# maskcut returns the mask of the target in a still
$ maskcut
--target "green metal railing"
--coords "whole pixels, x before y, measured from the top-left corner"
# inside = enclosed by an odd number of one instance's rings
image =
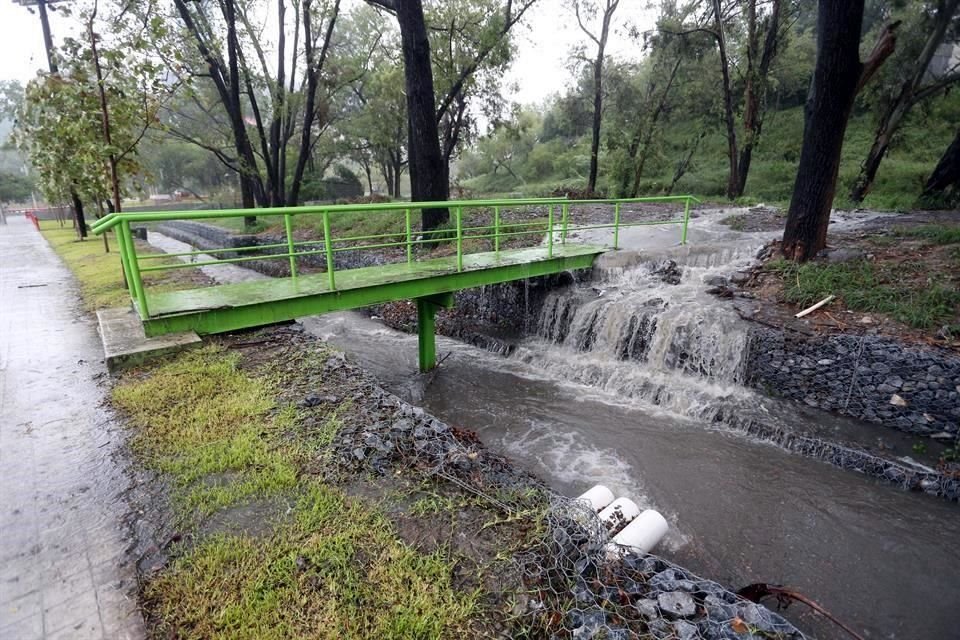
[[[92,228],[97,235],[115,229],[121,256],[121,262],[131,295],[144,319],[150,316],[143,275],[151,272],[263,260],[287,260],[291,278],[299,277],[298,258],[324,256],[328,289],[336,290],[335,254],[348,251],[396,249],[400,260],[415,262],[417,249],[448,242],[455,246],[457,271],[464,269],[464,255],[478,252],[471,249],[480,245],[498,255],[511,240],[524,237],[542,238],[547,257],[552,259],[555,244],[566,245],[571,233],[589,230],[612,229],[612,243],[602,245],[619,249],[621,228],[654,225],[677,225],[681,227],[681,244],[686,244],[691,204],[700,202],[690,195],[625,199],[571,200],[560,198],[496,199],[434,202],[399,202],[341,205],[324,205],[263,209],[197,210],[173,212],[126,212],[110,214],[95,222]],[[282,219],[284,242],[163,254],[138,255],[131,231],[132,224],[172,221],[199,221],[247,217],[253,214],[259,219]],[[340,220],[345,216],[403,214],[402,230],[372,234],[337,237],[333,229],[333,218]],[[669,220],[622,221],[623,205],[662,202],[683,207]],[[450,227],[425,231],[415,230],[413,214],[422,210],[448,208],[451,218]],[[575,209],[584,205],[605,205],[612,208],[612,222],[599,224],[572,224]],[[296,240],[295,219],[318,216],[322,239]],[[505,220],[504,214],[519,208],[545,210],[546,217],[516,221]],[[189,257],[212,256],[207,260],[171,263],[161,261],[171,257]],[[483,213],[482,224],[465,224],[465,213]]]

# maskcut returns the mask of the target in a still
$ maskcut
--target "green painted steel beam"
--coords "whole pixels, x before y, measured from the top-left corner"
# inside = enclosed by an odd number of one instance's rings
[[[418,331],[418,361],[420,373],[428,372],[436,367],[436,350],[435,315],[438,307],[425,298],[418,298],[416,302]]]
[[[495,260],[492,254],[471,254],[464,257],[466,263],[463,271],[456,272],[455,257],[416,263],[384,266],[338,272],[337,290],[331,291],[326,287],[327,274],[302,275],[296,279],[257,281],[216,286],[193,290],[155,293],[150,296],[150,308],[154,316],[144,320],[144,329],[148,336],[191,330],[201,334],[212,334],[287,321],[306,316],[359,308],[401,299],[415,299],[467,289],[591,267],[595,257],[606,250],[600,247],[566,245],[555,249],[553,258],[546,258],[543,250],[519,250],[503,252]],[[407,273],[402,272],[401,267],[407,267]]]
[[[418,326],[418,354],[419,368],[422,374],[436,368],[436,348],[435,315],[438,309],[442,308],[451,309],[454,305],[454,296],[451,292],[416,298]]]

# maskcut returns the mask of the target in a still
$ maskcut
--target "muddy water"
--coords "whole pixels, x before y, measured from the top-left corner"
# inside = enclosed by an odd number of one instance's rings
[[[433,375],[416,374],[416,337],[398,333],[354,312],[304,319],[304,326],[345,350],[391,390],[453,424],[477,431],[485,442],[541,476],[561,492],[572,496],[599,482],[667,515],[672,530],[658,552],[701,574],[736,587],[759,581],[788,585],[815,599],[868,638],[952,638],[960,622],[960,553],[960,513],[957,506],[938,499],[905,493],[873,480],[713,427],[711,408],[722,402],[798,429],[822,432],[873,429],[814,412],[799,412],[764,400],[742,387],[741,329],[718,302],[703,293],[703,280],[747,264],[764,234],[734,237],[707,218],[690,229],[696,250],[667,249],[683,270],[682,284],[666,287],[643,265],[653,245],[670,246],[669,229],[633,238],[620,236],[637,253],[605,266],[598,281],[561,293],[538,320],[543,335],[527,338],[512,358],[505,358],[441,337],[437,351],[450,355]],[[823,638],[842,634],[796,605],[786,612],[796,624]],[[648,326],[646,354],[639,360],[616,358],[626,344],[637,344],[637,327]],[[656,322],[645,325],[635,319],[650,314],[654,307]],[[569,326],[556,334],[558,309]]]
[[[958,506],[933,498],[905,493],[864,477],[719,430],[639,402],[630,405],[587,386],[549,379],[525,363],[505,360],[451,340],[439,339],[438,352],[451,354],[435,375],[416,375],[416,338],[390,330],[352,312],[305,320],[308,329],[329,339],[364,365],[390,389],[451,423],[476,430],[484,441],[540,475],[566,495],[575,495],[599,481],[664,513],[673,527],[661,553],[702,574],[737,587],[758,581],[793,586],[872,638],[952,638],[960,621],[960,557],[955,548],[960,535]],[[787,612],[796,623],[824,637],[835,637],[835,629],[821,625],[797,605]]]

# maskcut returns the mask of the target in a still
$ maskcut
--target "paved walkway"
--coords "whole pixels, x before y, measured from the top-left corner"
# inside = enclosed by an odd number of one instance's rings
[[[99,407],[105,393],[96,380],[105,373],[99,341],[92,320],[80,310],[71,275],[32,225],[12,215],[7,226],[0,226],[0,640],[33,640],[37,638],[112,639],[144,637],[142,622],[133,597],[135,580],[133,564],[123,555],[127,544],[120,520],[126,508],[120,494],[129,484],[115,458],[123,434]]]

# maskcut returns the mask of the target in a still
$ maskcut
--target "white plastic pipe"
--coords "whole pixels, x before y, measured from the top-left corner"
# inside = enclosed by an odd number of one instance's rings
[[[600,519],[610,532],[614,532],[630,522],[640,514],[640,508],[630,499],[621,497],[602,510],[599,514]]]
[[[615,496],[610,489],[602,485],[596,485],[578,497],[576,501],[585,502],[592,508],[594,512],[598,512],[602,510],[614,501]]]
[[[613,543],[630,548],[641,553],[649,553],[662,539],[668,530],[668,523],[660,513],[654,510],[645,510],[613,538]]]

